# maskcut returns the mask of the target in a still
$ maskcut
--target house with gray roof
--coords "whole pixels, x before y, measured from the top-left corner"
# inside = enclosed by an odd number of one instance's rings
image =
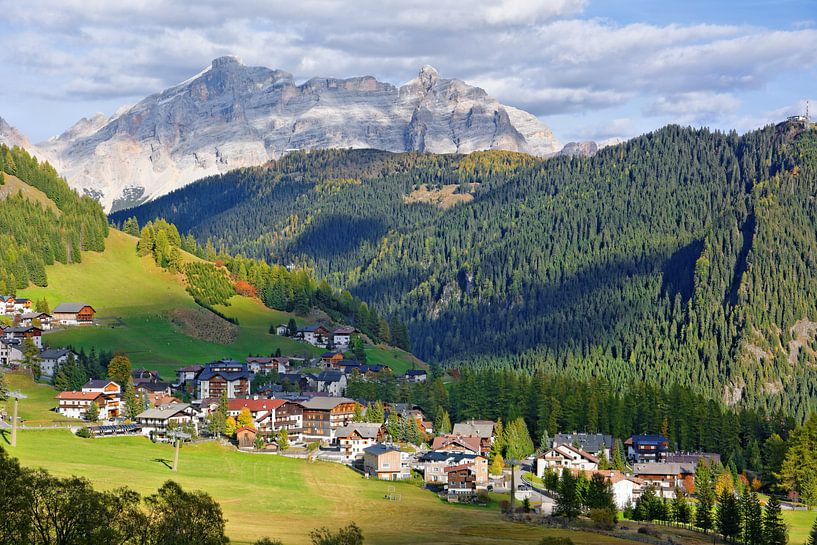
[[[613,446],[613,436],[599,433],[577,433],[559,433],[554,436],[551,447],[555,447],[565,444],[573,446],[594,456],[599,457],[603,454],[607,460],[611,460],[611,450]]]
[[[174,403],[148,409],[136,416],[136,421],[141,427],[142,433],[147,436],[165,436],[170,425],[179,426],[190,425],[197,426],[196,412],[189,403]]]
[[[40,370],[41,376],[48,379],[52,379],[60,367],[67,362],[69,356],[73,354],[75,361],[78,355],[67,348],[58,348],[54,349],[48,348],[41,351],[39,355],[40,363]]]
[[[55,321],[65,325],[87,325],[93,323],[93,318],[96,312],[94,308],[85,303],[71,302],[63,302],[53,309],[52,314]]]

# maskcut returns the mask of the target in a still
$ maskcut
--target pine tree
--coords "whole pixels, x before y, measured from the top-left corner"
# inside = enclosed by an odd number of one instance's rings
[[[489,471],[490,475],[495,476],[501,476],[503,472],[504,464],[504,460],[499,452],[494,452],[493,449],[490,457],[491,459],[489,467]]]
[[[554,511],[555,514],[571,519],[578,517],[581,513],[581,505],[577,487],[577,480],[566,467],[562,473],[559,483],[557,496]]]
[[[89,406],[86,411],[85,417],[88,421],[92,422],[96,422],[99,417],[99,406],[94,400]]]
[[[783,520],[779,501],[776,496],[772,495],[766,505],[763,517],[763,527],[764,545],[786,545],[788,540],[788,534],[786,526]]]
[[[288,449],[289,445],[288,433],[286,429],[280,429],[275,440],[279,450],[283,452]]]
[[[733,493],[729,491],[723,491],[718,499],[717,522],[717,527],[720,534],[728,541],[733,541],[739,535],[741,523],[741,518],[738,503]]]
[[[437,410],[437,414],[435,418],[434,427],[434,431],[439,435],[451,433],[452,427],[450,418],[448,412],[440,405]]]
[[[141,413],[143,410],[141,402],[132,381],[128,381],[124,389],[122,400],[124,404],[126,417],[131,420],[135,419],[137,415]]]
[[[588,509],[605,509],[615,513],[616,507],[614,500],[613,492],[611,483],[600,473],[594,473],[591,478],[584,496],[584,503]]]
[[[356,403],[353,418],[353,422],[364,422],[365,420],[361,405]]]
[[[746,487],[741,497],[740,506],[742,522],[742,538],[745,545],[763,545],[763,527],[762,508],[755,492],[748,487]]]
[[[806,545],[817,545],[817,521],[816,519],[813,525],[808,538],[805,544]]]

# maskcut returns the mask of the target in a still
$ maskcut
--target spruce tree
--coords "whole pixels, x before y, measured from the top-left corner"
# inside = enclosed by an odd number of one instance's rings
[[[787,528],[782,518],[781,507],[779,501],[776,496],[772,495],[766,505],[763,516],[763,531],[764,545],[786,545],[788,540],[788,535]]]

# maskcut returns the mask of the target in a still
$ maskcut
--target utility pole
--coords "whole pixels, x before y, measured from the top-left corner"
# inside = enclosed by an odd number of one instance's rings
[[[175,439],[175,448],[174,461],[172,469],[173,472],[177,472],[178,466],[180,444],[180,440],[177,436]]]
[[[10,446],[15,448],[16,444],[17,433],[18,411],[18,398],[15,396],[13,406],[13,413],[12,424],[11,439]]]

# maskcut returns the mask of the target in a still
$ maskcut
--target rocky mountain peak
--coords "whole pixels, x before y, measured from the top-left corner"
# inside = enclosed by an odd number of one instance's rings
[[[481,89],[456,79],[443,79],[432,66],[421,66],[417,77],[400,87],[366,76],[343,79],[316,77],[297,85],[289,73],[260,66],[246,66],[234,55],[214,59],[205,69],[185,81],[147,97],[110,118],[98,116],[82,121],[58,138],[38,145],[37,154],[48,158],[73,186],[98,197],[106,208],[116,210],[160,196],[200,178],[241,167],[260,165],[293,149],[372,148],[396,152],[467,153],[478,150],[501,149],[547,156],[562,148],[548,127],[532,114],[502,104]]]
[[[439,72],[435,68],[430,65],[426,64],[421,67],[418,74],[418,78],[423,86],[428,90],[434,85],[439,78]]]
[[[244,66],[240,58],[236,56],[230,55],[219,57],[213,60],[211,64],[212,70],[217,70],[232,67]]]

